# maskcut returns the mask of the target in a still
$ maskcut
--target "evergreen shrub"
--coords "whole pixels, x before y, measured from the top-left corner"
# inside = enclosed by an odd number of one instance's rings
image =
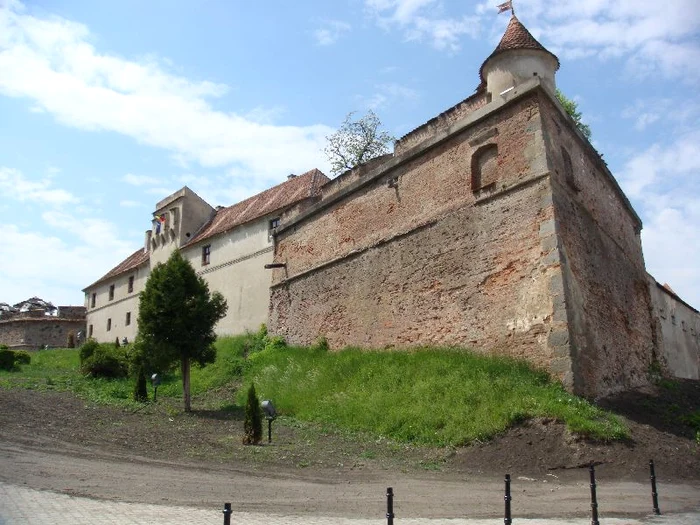
[[[258,398],[256,394],[254,383],[250,385],[248,392],[247,402],[245,408],[244,431],[243,444],[259,444],[262,438],[262,412]]]

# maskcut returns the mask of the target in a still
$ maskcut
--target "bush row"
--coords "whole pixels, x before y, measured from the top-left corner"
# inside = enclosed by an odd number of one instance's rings
[[[128,346],[121,346],[111,343],[99,343],[95,340],[91,338],[86,341],[80,348],[80,367],[83,374],[95,377],[114,378],[122,378],[128,376],[129,366]]]
[[[15,351],[11,350],[5,345],[0,345],[0,369],[9,371],[18,369],[20,365],[31,363],[31,357],[29,353],[21,350]]]

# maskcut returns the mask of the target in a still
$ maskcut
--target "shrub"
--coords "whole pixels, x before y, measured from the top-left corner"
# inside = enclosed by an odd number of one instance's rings
[[[15,356],[15,365],[27,365],[31,363],[31,356],[28,351],[19,350],[14,352]]]
[[[115,347],[118,348],[120,347],[120,341],[118,335],[115,340]]]
[[[125,352],[109,344],[98,344],[93,353],[81,363],[81,370],[83,374],[95,377],[118,378],[126,377],[128,374],[128,361]]]
[[[9,349],[5,344],[0,347],[0,369],[9,371],[17,369],[21,365],[30,364],[31,360],[31,357],[29,353],[25,351],[14,351]]]
[[[147,382],[144,364],[140,364],[136,368],[136,380],[134,390],[133,397],[135,401],[144,402],[148,401]]]
[[[95,350],[99,347],[99,343],[93,338],[88,338],[86,342],[80,347],[80,351],[79,353],[81,366],[94,354]]]
[[[13,351],[6,348],[0,349],[0,370],[10,370],[14,369],[15,365],[15,355]]]
[[[70,331],[67,336],[67,342],[66,344],[67,348],[74,348],[75,346],[75,333],[72,331]]]
[[[262,412],[258,398],[256,394],[254,383],[249,387],[247,402],[245,408],[244,431],[243,444],[259,444],[262,438]]]

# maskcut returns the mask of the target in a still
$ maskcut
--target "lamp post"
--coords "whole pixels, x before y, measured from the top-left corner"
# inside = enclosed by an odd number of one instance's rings
[[[153,383],[154,393],[154,400],[153,398],[154,404],[157,400],[157,391],[158,387],[161,383],[161,379],[159,375],[155,372],[151,377],[152,385]]]
[[[271,443],[271,431],[272,421],[277,418],[277,413],[275,408],[271,400],[264,400],[261,404],[265,417],[268,422],[268,443]]]

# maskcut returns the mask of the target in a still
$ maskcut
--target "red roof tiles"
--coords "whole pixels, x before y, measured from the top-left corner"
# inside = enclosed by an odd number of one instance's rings
[[[136,268],[145,262],[149,260],[149,252],[141,248],[136,251],[102,277],[84,289],[84,291],[101,282]]]
[[[557,63],[557,70],[559,67],[559,61],[557,57],[541,45],[532,35],[518,19],[514,14],[510,20],[505,32],[501,40],[498,45],[492,53],[484,62],[481,66],[479,73],[483,84],[485,81],[483,71],[485,64],[492,58],[497,55],[506,51],[513,50],[526,49],[543,51],[554,57]]]
[[[297,176],[234,205],[218,210],[211,220],[202,227],[185,246],[204,240],[218,234],[223,233],[235,227],[292,205],[306,198],[319,194],[321,186],[330,181],[319,169],[313,169],[301,175]],[[149,260],[149,252],[143,249],[139,249],[102,277],[84,289],[86,290],[102,282],[131,270]]]
[[[299,201],[318,194],[321,186],[330,180],[324,174],[317,169],[313,169],[308,172],[293,178],[231,206],[218,210],[212,219],[200,229],[186,245],[188,246],[229,230],[240,225],[289,206]]]

